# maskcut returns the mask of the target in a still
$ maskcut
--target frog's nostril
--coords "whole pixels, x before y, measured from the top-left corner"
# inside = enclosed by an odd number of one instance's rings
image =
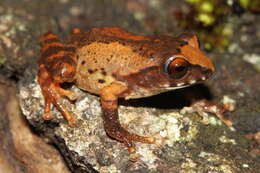
[[[207,68],[202,68],[201,70],[202,74],[207,74],[211,72],[213,72]]]
[[[203,80],[203,81],[209,78],[213,73],[212,71],[206,68],[202,68],[201,72],[201,76],[202,74],[201,80]]]
[[[203,76],[207,77],[207,78],[211,76],[213,72],[211,70],[203,68],[201,72]]]
[[[212,76],[213,72],[210,70],[208,70],[203,73],[204,78],[208,79],[208,78]]]

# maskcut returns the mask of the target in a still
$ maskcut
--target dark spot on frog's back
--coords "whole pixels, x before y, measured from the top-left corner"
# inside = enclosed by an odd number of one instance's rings
[[[86,62],[87,61],[83,61],[82,60],[81,65],[84,65]]]
[[[100,72],[105,76],[107,73],[104,71]]]
[[[94,73],[94,70],[90,69],[88,69],[88,71],[90,74]]]
[[[124,46],[127,44],[124,42],[119,42]]]
[[[98,79],[98,83],[105,83],[105,80],[101,79]]]
[[[101,68],[101,71],[102,75],[106,76],[105,75],[107,74],[104,68]]]

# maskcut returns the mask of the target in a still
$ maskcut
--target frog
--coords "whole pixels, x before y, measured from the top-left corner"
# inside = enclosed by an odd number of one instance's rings
[[[108,136],[125,144],[128,148],[129,152],[135,152],[134,142],[138,142],[152,144],[156,144],[157,139],[153,136],[145,137],[132,133],[127,130],[120,124],[118,112],[118,99],[135,99],[147,97],[174,90],[190,86],[204,81],[211,77],[215,70],[215,67],[212,61],[200,48],[198,38],[194,33],[183,33],[176,37],[166,35],[150,36],[138,35],[127,31],[119,27],[106,27],[102,28],[95,28],[85,31],[78,29],[74,29],[70,35],[67,41],[62,42],[55,33],[49,32],[43,35],[40,40],[41,48],[39,62],[38,79],[45,102],[44,107],[43,120],[49,120],[53,119],[50,106],[54,105],[61,114],[67,121],[70,126],[75,126],[78,122],[71,112],[69,112],[60,100],[62,98],[67,98],[74,101],[77,97],[71,90],[62,88],[62,83],[71,83],[76,85],[80,89],[100,97],[101,108],[104,128]]]

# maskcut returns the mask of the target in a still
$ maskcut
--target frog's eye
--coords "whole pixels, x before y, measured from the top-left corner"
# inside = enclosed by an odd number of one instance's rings
[[[185,58],[179,57],[172,57],[168,59],[165,64],[164,68],[165,72],[172,78],[175,79],[179,79],[186,75],[187,73],[190,65],[191,64],[184,59]]]

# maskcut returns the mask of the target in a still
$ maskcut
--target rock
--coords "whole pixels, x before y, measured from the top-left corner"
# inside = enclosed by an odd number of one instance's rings
[[[47,172],[57,172],[68,173],[69,171],[59,153],[53,146],[49,145],[47,140],[35,134],[30,128],[25,118],[21,113],[19,106],[18,100],[16,96],[17,92],[15,84],[5,79],[0,75],[0,117],[0,171],[1,173],[28,172],[38,173]]]
[[[71,89],[78,95],[78,99],[73,104],[64,98],[64,103],[78,120],[76,127],[70,127],[57,110],[53,106],[53,111],[54,119],[50,121],[44,121],[42,118],[44,101],[36,77],[36,68],[28,68],[23,79],[19,84],[19,91],[20,105],[23,113],[34,128],[52,141],[59,149],[73,172],[82,172],[86,171],[91,172],[157,172],[251,172],[260,168],[256,163],[255,159],[248,154],[249,144],[244,137],[240,136],[223,125],[220,120],[212,116],[209,117],[209,124],[205,125],[197,114],[181,114],[177,109],[162,109],[147,107],[135,107],[132,105],[120,105],[119,110],[120,120],[122,125],[131,132],[144,136],[150,136],[154,135],[159,138],[163,138],[163,144],[160,146],[150,144],[136,143],[136,147],[139,158],[136,162],[131,161],[126,147],[121,143],[108,137],[105,132],[103,126],[99,98],[86,92],[80,90],[73,85]]]

